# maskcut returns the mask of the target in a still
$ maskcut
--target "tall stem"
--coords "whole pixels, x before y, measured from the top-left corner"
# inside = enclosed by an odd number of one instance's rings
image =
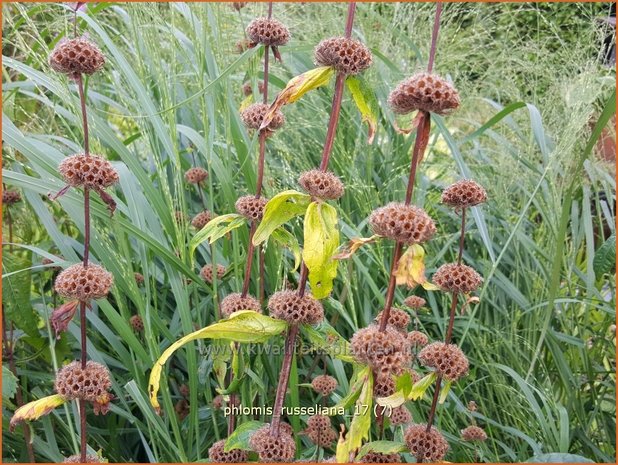
[[[438,2],[437,5],[433,28],[432,33],[431,45],[428,63],[427,72],[432,73],[435,56],[439,31],[440,25],[440,19],[443,7],[442,2]]]
[[[13,253],[13,224],[10,206],[6,205],[7,218],[9,233],[9,251]]]
[[[289,326],[285,341],[284,352],[284,358],[277,387],[276,395],[271,422],[270,434],[276,438],[279,434],[279,429],[283,405],[289,381],[294,350],[299,328],[297,324]]]

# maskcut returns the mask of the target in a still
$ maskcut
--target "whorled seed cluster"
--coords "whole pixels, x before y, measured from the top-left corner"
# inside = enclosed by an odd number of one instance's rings
[[[378,326],[374,325],[361,329],[354,334],[351,340],[351,350],[354,357],[358,362],[366,364],[372,367],[375,373],[385,375],[391,373],[398,373],[410,364],[411,360],[411,355],[410,346],[405,335],[396,329],[389,326],[385,327],[385,331],[380,331]]]
[[[49,63],[52,69],[58,72],[68,74],[71,78],[76,78],[81,74],[85,74],[90,75],[102,68],[105,63],[105,57],[96,45],[84,37],[81,37],[72,39],[60,41],[51,53],[49,59]]]
[[[236,202],[235,206],[237,213],[252,221],[260,221],[262,218],[266,204],[268,199],[261,197],[257,197],[254,195],[241,196]]]
[[[188,216],[185,212],[178,210],[174,212],[174,217],[177,223],[182,224],[187,222],[188,220]]]
[[[21,201],[21,196],[19,192],[14,190],[4,190],[3,192],[2,199],[3,205],[11,205]]]
[[[461,437],[464,441],[472,442],[473,441],[477,441],[481,442],[487,440],[488,437],[484,429],[475,425],[471,425],[460,431]]]
[[[393,377],[390,373],[385,375],[377,376],[374,380],[373,390],[373,394],[375,398],[388,397],[394,394],[396,389],[396,385]]]
[[[138,286],[144,283],[145,279],[143,275],[140,273],[136,272],[135,271],[134,276],[135,281]]]
[[[220,463],[240,463],[248,461],[248,452],[238,449],[233,449],[227,452],[224,450],[225,444],[225,439],[216,442],[209,448],[208,452],[208,456],[211,462]]]
[[[131,326],[134,331],[139,332],[143,332],[144,328],[144,324],[142,319],[141,316],[137,315],[132,315],[129,321]]]
[[[214,216],[211,211],[205,210],[192,217],[191,224],[194,228],[198,229],[202,229],[207,224],[211,221]]]
[[[396,114],[406,114],[418,110],[435,113],[441,115],[445,115],[458,108],[460,104],[460,98],[456,89],[446,80],[434,74],[423,72],[414,75],[398,84],[396,88],[391,92],[388,98],[388,103]]]
[[[230,316],[232,313],[243,310],[252,310],[261,313],[261,307],[259,301],[255,298],[249,295],[244,297],[239,293],[234,293],[225,297],[221,302],[220,308],[222,317],[226,318]]]
[[[393,408],[390,413],[389,418],[391,425],[395,426],[409,424],[412,420],[412,416],[409,410],[403,405]]]
[[[415,309],[419,309],[425,306],[427,301],[423,298],[418,296],[413,295],[408,297],[404,300],[404,305],[405,305],[410,308]]]
[[[301,174],[298,182],[304,190],[314,198],[330,200],[335,200],[344,195],[344,186],[342,182],[334,173],[317,169],[312,169]]]
[[[321,447],[327,447],[331,446],[338,436],[336,430],[332,427],[330,419],[328,416],[320,415],[312,415],[307,420],[307,427],[304,432],[313,443]]]
[[[294,324],[315,324],[324,319],[324,313],[322,304],[310,295],[306,294],[301,297],[296,291],[284,290],[276,293],[271,296],[268,302],[268,306],[271,316],[288,322]]]
[[[286,44],[290,38],[290,33],[287,27],[278,20],[266,18],[256,18],[250,22],[246,29],[247,36],[252,43],[273,46],[281,46]]]
[[[262,103],[254,103],[242,111],[240,115],[243,123],[248,129],[259,130],[266,114],[269,108],[269,105]],[[276,130],[281,128],[285,122],[285,118],[283,114],[279,109],[275,113],[273,118],[266,129],[267,135],[271,135]]]
[[[225,402],[223,397],[222,395],[218,395],[214,397],[212,401],[212,408],[216,410],[217,410],[221,409],[224,405]]]
[[[478,289],[481,285],[483,281],[482,277],[472,268],[466,265],[455,263],[443,264],[433,275],[433,282],[443,290],[458,293],[468,294]]]
[[[198,184],[204,181],[208,178],[208,171],[203,168],[199,167],[192,167],[186,171],[184,175],[185,179],[188,183],[194,184]]]
[[[87,301],[91,299],[97,299],[105,297],[109,292],[113,283],[113,279],[112,274],[106,271],[103,267],[94,264],[90,264],[86,267],[80,263],[71,266],[59,273],[55,281],[54,287],[56,292],[64,297],[75,299],[81,301]]]
[[[325,375],[320,375],[314,378],[311,383],[312,389],[323,396],[327,396],[334,392],[338,385],[337,381],[333,376]]]
[[[258,454],[260,461],[265,462],[288,462],[293,459],[296,451],[296,445],[291,433],[291,428],[284,428],[284,424],[280,425],[279,435],[275,437],[270,434],[270,425],[268,424],[259,429],[251,436],[249,444],[254,451]]]
[[[66,183],[74,187],[105,188],[117,183],[119,178],[118,174],[109,161],[97,155],[76,154],[63,159],[59,166],[59,171]]]
[[[200,276],[207,282],[212,284],[213,280],[213,264],[207,264],[201,268],[200,272]],[[217,263],[216,268],[216,274],[218,279],[220,279],[225,275],[226,271],[226,267]]]
[[[82,369],[80,361],[74,361],[59,370],[56,376],[55,383],[55,388],[56,392],[67,400],[82,399],[91,402],[102,403],[102,400],[109,399],[110,395],[108,392],[111,388],[111,381],[108,369],[104,366],[98,363],[91,361],[87,361],[85,369]]]
[[[407,312],[395,308],[391,308],[387,324],[388,324],[398,329],[403,331],[407,331],[407,328],[410,323],[411,319]],[[383,312],[382,310],[376,317],[375,320],[376,322],[380,322],[382,318]]]
[[[356,75],[370,67],[372,63],[372,55],[370,51],[364,44],[357,40],[344,37],[334,37],[328,39],[322,40],[316,47],[314,51],[314,57],[316,65],[333,67],[339,73],[347,75]]]
[[[251,82],[245,82],[243,85],[242,90],[243,88],[243,94],[246,96],[252,95],[253,93]],[[264,82],[259,80],[258,85],[258,90],[260,94],[264,94]]]
[[[374,233],[406,244],[415,244],[425,242],[434,235],[436,230],[434,222],[427,214],[424,210],[418,207],[402,203],[392,202],[373,211],[369,218],[370,225]]]
[[[487,194],[484,188],[474,181],[464,179],[453,184],[445,189],[442,193],[441,202],[449,206],[456,208],[466,208],[478,205],[485,202],[487,199]]]
[[[455,381],[466,375],[469,369],[469,363],[467,358],[461,349],[456,344],[447,344],[443,342],[435,342],[425,347],[419,352],[418,357],[419,361],[425,366],[434,369],[436,373],[451,381]]]
[[[401,455],[397,453],[389,453],[389,454],[371,451],[361,457],[359,463],[402,463]]]
[[[429,340],[428,336],[422,332],[415,330],[408,333],[408,340],[413,348],[420,348],[425,346],[428,344]]]
[[[416,459],[417,463],[424,462],[439,462],[443,460],[449,448],[448,444],[445,438],[433,425],[428,432],[426,424],[414,424],[407,428],[404,435],[404,440],[410,452]]]
[[[86,462],[81,461],[81,454],[77,454],[75,455],[70,456],[63,460],[63,463],[100,463],[104,463],[103,462],[97,455],[89,454],[86,455]]]

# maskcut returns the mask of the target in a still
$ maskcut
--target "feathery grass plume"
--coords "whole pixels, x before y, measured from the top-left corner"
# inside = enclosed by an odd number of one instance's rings
[[[252,310],[261,314],[262,311],[260,303],[257,299],[249,295],[244,297],[239,293],[232,293],[224,298],[221,302],[220,307],[222,317],[225,318],[229,317],[232,313],[243,310]]]
[[[334,377],[324,374],[315,377],[311,383],[312,389],[323,396],[328,396],[334,392],[338,385],[337,381]]]
[[[445,115],[457,109],[460,104],[460,98],[456,89],[446,80],[434,74],[425,72],[420,72],[401,82],[389,95],[388,102],[395,113],[400,114],[405,114],[419,110],[434,113],[440,115]]]
[[[271,18],[256,18],[250,22],[246,29],[247,35],[253,46],[259,44],[276,47],[286,45],[290,39],[290,33],[287,27],[279,21]]]
[[[49,57],[49,63],[51,68],[58,72],[66,74],[73,79],[77,78],[83,74],[92,75],[103,67],[105,63],[105,57],[96,44],[92,42],[85,37],[80,37],[72,39],[63,39],[54,48]]]
[[[324,316],[324,311],[321,302],[312,297],[311,295],[307,294],[301,296],[297,292],[289,290],[282,290],[272,295],[267,303],[272,317],[286,321],[291,324],[316,324],[323,320]]]
[[[109,403],[113,397],[109,392],[111,388],[111,380],[109,371],[106,367],[98,363],[92,361],[88,361],[84,370],[79,361],[74,361],[57,371],[55,382],[55,389],[58,394],[68,400],[72,400],[81,399],[93,403],[95,414],[101,413],[106,414],[109,409]]]
[[[427,431],[427,424],[413,424],[407,428],[404,434],[404,440],[411,454],[415,457],[417,462],[439,462],[443,460],[449,448],[447,441],[442,434],[433,426]]]
[[[90,264],[86,267],[81,263],[70,266],[57,276],[54,286],[57,293],[64,297],[74,299],[81,301],[88,301],[92,299],[98,299],[106,297],[110,290],[113,284],[113,276],[102,267],[98,265]]]
[[[271,427],[268,423],[253,433],[249,443],[252,449],[258,454],[260,461],[265,462],[289,462],[294,458],[296,450],[296,444],[292,436],[292,428],[282,422],[279,426],[279,433],[276,437],[271,434]]]
[[[260,221],[262,218],[265,206],[269,200],[263,197],[257,197],[254,195],[241,196],[236,202],[235,205],[236,212],[251,221]]]
[[[411,359],[410,345],[406,337],[398,330],[390,326],[386,326],[385,331],[380,331],[379,327],[374,325],[358,330],[353,336],[350,342],[352,353],[357,362],[367,364],[372,368],[374,372],[383,375],[394,373],[399,373],[410,365]]]
[[[316,65],[333,67],[339,73],[346,75],[356,75],[367,69],[371,66],[373,58],[369,49],[361,42],[357,40],[345,37],[333,37],[321,41],[315,48],[314,53],[314,57]]]
[[[213,280],[213,264],[207,264],[201,268],[200,272],[200,276],[207,282],[212,284]],[[221,279],[225,274],[227,270],[226,267],[220,264],[216,264],[216,275],[218,279]]]
[[[422,208],[397,202],[392,202],[383,207],[377,209],[373,211],[369,218],[370,225],[374,233],[393,240],[407,244],[416,244],[426,242],[434,235],[436,230],[434,222]]]
[[[208,178],[208,171],[203,168],[199,167],[192,167],[185,172],[184,176],[186,181],[191,184],[199,184],[204,181]]]
[[[312,169],[301,174],[298,181],[301,186],[308,194],[317,199],[331,200],[335,200],[344,195],[344,185],[338,177],[333,173],[329,171],[325,171],[318,169]]]
[[[455,293],[460,293],[467,294],[476,290],[482,285],[483,279],[474,269],[466,265],[455,263],[450,263],[442,265],[433,276],[433,282],[443,290]]]
[[[487,199],[487,194],[484,188],[474,181],[465,179],[457,182],[453,184],[444,190],[441,197],[441,202],[446,205],[450,206],[457,209],[466,208],[478,205],[485,202]]]
[[[224,449],[226,440],[225,439],[215,442],[208,450],[208,457],[211,462],[220,463],[240,463],[248,461],[249,456],[247,451],[239,449],[232,449],[226,452]]]
[[[437,341],[430,344],[425,347],[419,352],[418,357],[419,361],[425,366],[434,369],[436,373],[449,381],[455,381],[468,374],[469,367],[469,363],[467,358],[461,349],[457,345]]]
[[[388,324],[397,329],[401,331],[406,332],[411,320],[410,316],[404,311],[398,309],[392,308],[388,320]],[[375,318],[373,322],[377,324],[381,319],[383,312],[380,312]]]

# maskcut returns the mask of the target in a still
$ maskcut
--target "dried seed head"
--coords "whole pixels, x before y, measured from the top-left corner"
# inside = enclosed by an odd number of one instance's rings
[[[86,187],[95,189],[108,187],[118,182],[119,177],[117,172],[112,166],[110,162],[98,155],[93,155],[77,154],[64,158],[58,167],[59,171],[66,183],[73,187]]]
[[[249,129],[255,130],[259,130],[266,114],[269,108],[269,105],[262,103],[254,103],[242,111],[240,115],[244,125]],[[266,129],[268,135],[272,135],[274,131],[281,128],[285,122],[285,118],[283,114],[280,110],[277,110],[272,120]]]
[[[105,57],[96,45],[84,37],[81,37],[72,39],[60,41],[51,53],[49,57],[49,63],[51,68],[56,71],[67,74],[72,78],[76,78],[81,74],[85,74],[90,75],[102,68],[105,63]]]
[[[332,427],[330,419],[328,416],[320,415],[312,415],[307,420],[307,427],[304,432],[313,443],[321,447],[327,447],[331,446],[338,436],[336,430]]]
[[[404,305],[405,305],[410,308],[415,309],[419,309],[425,306],[426,305],[426,301],[424,298],[412,295],[412,296],[407,297],[404,301]]]
[[[458,293],[468,294],[478,289],[481,285],[483,281],[482,277],[472,268],[462,264],[451,263],[442,265],[433,276],[433,282],[443,290]]]
[[[405,335],[393,327],[387,326],[384,331],[380,331],[378,326],[374,325],[361,329],[354,334],[351,340],[351,350],[356,361],[371,366],[375,373],[379,375],[385,375],[391,373],[398,373],[410,364],[411,360],[411,355],[410,346]]]
[[[473,425],[471,425],[462,430],[461,431],[461,438],[465,441],[471,442],[472,441],[477,441],[481,442],[486,441],[488,437],[485,431],[480,427]]]
[[[344,186],[340,179],[333,173],[329,171],[325,171],[318,169],[312,169],[301,174],[298,182],[304,190],[314,198],[330,200],[335,200],[344,195]]]
[[[197,229],[202,229],[207,224],[211,221],[214,216],[211,211],[205,210],[196,215],[191,221],[192,226]]]
[[[213,398],[212,404],[212,408],[216,410],[218,410],[222,408],[225,402],[224,403],[224,399],[222,395],[218,395]]]
[[[322,304],[310,295],[306,294],[301,297],[296,291],[284,290],[273,294],[269,300],[268,305],[271,316],[294,324],[315,324],[323,320],[324,314]]]
[[[247,2],[232,2],[232,7],[237,11],[239,11],[243,8],[249,3]]]
[[[402,463],[402,459],[400,453],[389,453],[389,454],[371,451],[366,454],[362,456],[359,462],[362,463]]]
[[[243,85],[243,94],[246,96],[252,95],[253,91],[251,84],[251,82],[245,82]],[[262,81],[258,81],[258,90],[260,94],[264,94],[264,82]]]
[[[97,264],[90,264],[86,267],[80,263],[71,266],[58,274],[55,283],[55,291],[59,294],[64,297],[82,301],[87,301],[91,299],[97,299],[104,298],[109,292],[113,283],[113,275]]]
[[[111,380],[109,370],[104,366],[92,361],[87,361],[85,369],[82,369],[80,361],[74,361],[59,370],[56,376],[55,383],[55,389],[58,394],[68,400],[82,399],[86,401],[94,403],[95,413],[107,413],[112,396],[109,392],[111,388]]]
[[[189,404],[187,400],[183,398],[184,399],[179,399],[174,406],[174,409],[178,417],[181,421],[185,419],[188,415],[190,411],[190,409]]]
[[[290,33],[286,26],[279,21],[274,19],[262,18],[257,18],[250,22],[246,29],[247,36],[252,43],[273,46],[281,46],[286,44],[290,38]]]
[[[188,216],[185,212],[178,210],[174,212],[174,216],[177,223],[182,224],[186,223],[188,220]]]
[[[138,315],[133,315],[130,319],[129,321],[134,331],[139,332],[143,332],[144,328],[144,324],[142,318]]]
[[[467,358],[460,348],[454,344],[447,344],[443,342],[435,342],[425,347],[419,352],[418,357],[419,361],[425,366],[434,369],[436,373],[451,381],[456,381],[467,374],[469,369],[469,363]]]
[[[75,455],[70,456],[63,460],[63,463],[84,463],[81,459],[81,454],[77,454]],[[87,454],[85,463],[103,463],[103,461],[96,455],[91,454]]]
[[[379,375],[374,379],[373,394],[375,398],[388,397],[395,393],[396,385],[393,377],[390,373],[386,375]]]
[[[421,72],[399,83],[395,89],[389,94],[388,103],[396,114],[406,114],[418,110],[430,112],[442,115],[448,114],[459,106],[460,100],[457,90],[446,80],[434,74]]]
[[[391,308],[387,324],[405,332],[411,320],[407,312],[395,308]],[[380,322],[383,314],[383,310],[375,317],[375,322],[378,323]]]
[[[476,412],[478,408],[477,403],[473,400],[472,400],[468,402],[467,409],[471,412]]]
[[[244,299],[240,293],[234,293],[225,297],[221,302],[220,308],[222,317],[225,318],[229,317],[232,313],[243,310],[252,310],[259,313],[262,312],[259,301],[253,297],[248,295]]]
[[[319,375],[313,379],[311,385],[313,390],[319,393],[323,396],[327,396],[334,392],[338,385],[337,381],[334,377],[327,375]]]
[[[4,190],[3,192],[2,199],[3,205],[11,205],[21,201],[21,196],[19,192],[15,190]]]
[[[442,461],[448,451],[449,447],[447,441],[443,436],[433,425],[427,433],[427,424],[413,424],[406,429],[404,436],[404,440],[410,452],[416,459],[417,463],[424,462],[438,462]]]
[[[134,273],[134,278],[137,285],[140,285],[144,283],[145,279],[143,275],[137,272]]]
[[[453,184],[444,190],[441,197],[441,202],[455,208],[465,208],[474,206],[483,203],[487,200],[487,194],[484,188],[472,180],[462,180]]]
[[[296,445],[291,433],[287,431],[283,424],[280,425],[279,435],[277,437],[270,435],[270,425],[268,424],[260,428],[251,436],[249,444],[254,451],[258,453],[261,462],[288,462],[293,459],[296,451]]]
[[[412,416],[409,410],[403,405],[395,408],[390,412],[389,418],[391,425],[402,425],[409,424],[412,420]]]
[[[263,197],[257,197],[254,195],[241,196],[236,202],[235,206],[237,213],[245,217],[251,221],[260,221],[263,215],[264,209],[268,201],[269,200]]]
[[[179,392],[183,397],[188,398],[190,394],[190,389],[188,385],[184,384],[183,384],[179,386]]]
[[[392,202],[383,207],[377,209],[373,211],[369,219],[370,225],[374,233],[407,244],[415,244],[425,242],[433,236],[436,230],[434,222],[422,208],[401,203]]]
[[[314,60],[317,65],[333,67],[339,73],[347,75],[356,75],[370,67],[372,63],[372,55],[369,49],[358,40],[342,37],[335,37],[323,40],[316,46],[314,52]]]
[[[413,348],[421,348],[427,345],[429,341],[429,339],[427,335],[419,331],[414,330],[408,333],[408,340],[410,344]]]
[[[206,264],[200,271],[200,276],[207,282],[212,284],[213,280],[213,264]],[[220,279],[225,275],[226,271],[226,267],[217,263],[216,270],[217,268],[217,278]]]
[[[238,41],[237,41],[235,45],[235,49],[236,53],[241,54],[243,53],[250,48],[250,41],[246,39],[242,39]]]
[[[220,463],[240,463],[248,461],[248,452],[238,449],[233,449],[227,452],[226,453],[224,449],[226,440],[224,439],[214,443],[208,450],[208,456],[211,462]]]
[[[199,167],[193,167],[185,172],[185,180],[189,183],[194,184],[198,184],[202,182],[208,178],[208,171],[203,168]]]

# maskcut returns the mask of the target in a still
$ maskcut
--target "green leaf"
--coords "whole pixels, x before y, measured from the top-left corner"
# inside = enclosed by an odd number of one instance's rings
[[[17,390],[17,383],[18,381],[14,374],[5,366],[3,364],[2,369],[2,397],[4,401],[11,399],[15,394]]]
[[[338,261],[333,259],[339,245],[339,233],[337,221],[337,210],[332,206],[322,202],[312,202],[308,207],[305,215],[304,228],[304,240],[303,259],[309,271],[309,280],[313,296],[317,299],[322,299],[328,296],[332,290],[334,280],[337,274]]]
[[[349,431],[344,441],[338,443],[336,455],[338,459],[345,456],[347,463],[350,452],[357,450],[368,437],[373,413],[372,405],[373,397],[373,376],[368,369],[366,375],[361,378],[364,382],[360,395],[356,403],[356,409],[355,414],[351,422]]]
[[[604,274],[615,271],[616,265],[616,236],[612,235],[601,245],[595,253],[593,262],[593,266],[596,277],[598,278]]]
[[[350,76],[346,78],[346,84],[352,95],[354,101],[362,116],[362,120],[368,124],[368,144],[372,144],[375,136],[377,121],[376,108],[377,110],[377,102],[375,96],[365,81],[356,76]]]
[[[2,303],[7,322],[13,322],[17,328],[21,329],[27,334],[34,337],[39,337],[38,324],[39,318],[32,306],[30,301],[31,285],[32,281],[31,272],[32,262],[31,257],[31,253],[24,255],[17,255],[10,253],[4,252],[2,261],[3,265],[2,292]]]
[[[325,320],[316,326],[306,325],[302,325],[302,329],[312,346],[317,350],[325,352],[330,356],[352,364],[354,360],[351,354],[348,341],[343,337]]]
[[[213,365],[213,370],[220,386],[225,386],[226,382],[227,364],[231,358],[232,354],[231,343],[225,340],[213,340],[210,349],[210,359],[212,359]]]
[[[416,400],[422,397],[425,393],[428,388],[429,388],[436,378],[435,372],[432,372],[424,377],[413,385],[412,389],[408,398],[412,400]]]
[[[273,240],[274,240],[282,246],[287,248],[291,250],[294,256],[295,262],[293,272],[300,266],[301,260],[301,255],[300,246],[296,237],[288,231],[281,227],[279,227],[272,232],[271,236]]]
[[[247,421],[238,426],[232,434],[227,439],[225,443],[224,451],[228,452],[234,449],[244,450],[248,451],[252,450],[249,444],[250,438],[258,429],[265,425],[265,423],[258,421]]]
[[[230,232],[246,223],[246,218],[238,214],[227,214],[225,215],[217,216],[207,223],[206,226],[196,233],[192,238],[189,245],[190,249],[190,254],[192,257],[196,249],[201,243],[207,240],[209,243],[213,243]]]
[[[370,452],[375,452],[385,454],[400,453],[408,450],[405,444],[401,442],[393,441],[380,440],[367,443],[362,446],[355,458],[356,462],[360,461],[361,458]]]
[[[547,454],[535,455],[524,463],[595,463],[594,461],[582,456],[573,454],[563,453],[549,453]]]
[[[280,193],[271,198],[265,206],[263,217],[254,235],[253,244],[256,246],[267,240],[272,233],[278,228],[293,218],[304,214],[311,201],[311,196],[293,190],[289,190]]]
[[[391,395],[387,397],[382,397],[375,399],[378,405],[392,409],[396,408],[404,404],[407,399],[406,395],[405,395],[403,390],[398,390]]]
[[[442,404],[444,403],[450,390],[452,385],[452,381],[447,381],[443,386],[440,393],[439,399],[439,403]]]
[[[356,374],[356,379],[352,382],[349,390],[345,397],[340,400],[334,407],[330,407],[327,414],[330,416],[337,415],[342,408],[347,409],[353,406],[356,401],[359,397],[366,380],[370,373],[370,367],[364,367],[361,371]]]
[[[407,397],[410,393],[412,389],[414,383],[410,372],[406,372],[400,376],[396,377],[395,383],[396,391],[402,391],[404,396]]]

